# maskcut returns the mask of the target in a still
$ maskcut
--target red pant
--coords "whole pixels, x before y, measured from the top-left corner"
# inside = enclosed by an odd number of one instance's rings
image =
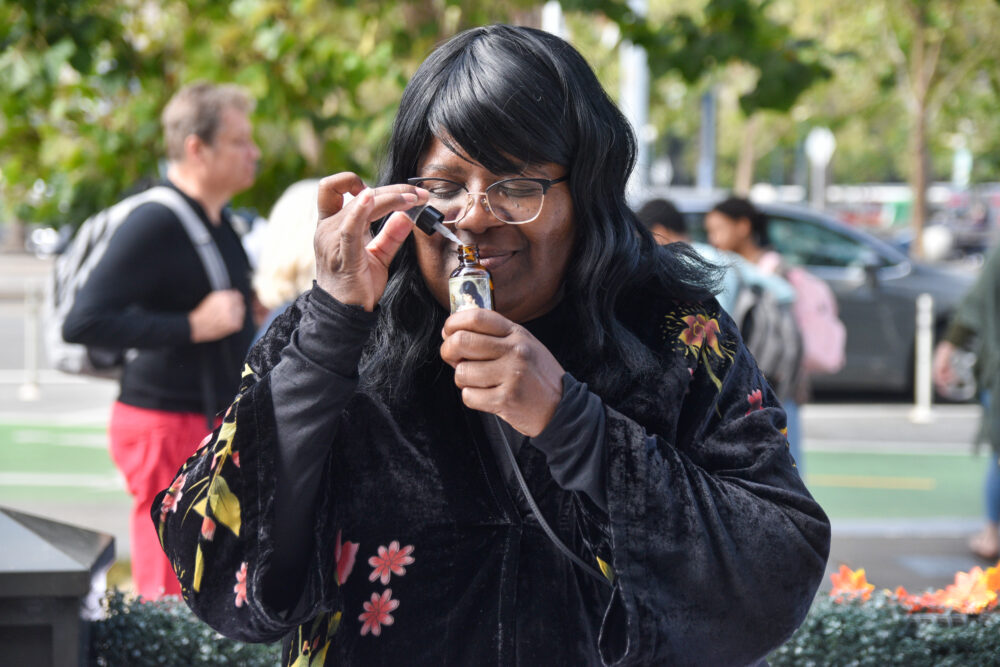
[[[161,490],[168,488],[182,464],[196,449],[207,433],[205,415],[144,409],[117,402],[113,405],[110,423],[111,456],[127,482],[128,489],[134,500],[131,521],[131,552],[132,576],[136,592],[144,598],[152,600],[168,594],[180,595],[180,587],[173,571],[159,544],[156,529],[150,517],[152,501]]]

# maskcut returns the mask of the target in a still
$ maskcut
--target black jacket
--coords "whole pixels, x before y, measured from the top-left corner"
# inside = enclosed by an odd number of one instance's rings
[[[273,555],[276,428],[269,376],[312,295],[306,293],[250,352],[241,392],[219,430],[183,467],[173,485],[154,501],[152,517],[181,582],[184,598],[198,615],[223,634],[253,642],[286,638],[286,664],[413,665],[751,664],[787,639],[805,616],[822,576],[829,547],[829,521],[799,479],[784,438],[784,416],[729,319],[714,302],[682,304],[648,294],[642,312],[631,313],[630,328],[661,360],[660,378],[605,409],[607,514],[583,495],[557,486],[539,449],[522,445],[518,462],[546,519],[579,556],[605,570],[612,587],[588,576],[557,551],[505,485],[479,419],[461,405],[450,368],[441,363],[424,370],[419,394],[388,404],[358,387],[356,378],[341,377],[339,421],[326,456],[315,462],[322,474],[322,498],[315,508],[315,538],[299,607],[289,614],[268,608],[259,591]],[[566,368],[574,337],[564,332],[557,340],[542,340]],[[345,326],[367,326],[366,314],[344,310]]]

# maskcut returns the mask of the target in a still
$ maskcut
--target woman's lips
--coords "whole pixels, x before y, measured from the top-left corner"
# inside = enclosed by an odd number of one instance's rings
[[[515,251],[509,251],[503,252],[498,251],[488,253],[480,252],[480,262],[486,270],[492,272],[498,269],[514,256]]]

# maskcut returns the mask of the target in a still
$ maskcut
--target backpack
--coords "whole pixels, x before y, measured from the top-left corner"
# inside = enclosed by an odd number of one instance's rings
[[[824,281],[800,267],[789,267],[782,276],[792,285],[796,293],[794,312],[803,339],[803,368],[808,373],[835,373],[843,367],[845,362],[846,328],[838,316],[836,299],[832,291]]]
[[[731,315],[739,329],[746,346],[753,356],[759,368],[779,398],[783,399],[792,395],[799,383],[802,371],[803,343],[791,303],[782,303],[772,292],[761,285],[746,282],[738,268],[733,267],[738,279],[738,286]]]
[[[128,352],[119,349],[67,343],[62,336],[63,323],[73,306],[76,295],[104,254],[113,235],[133,210],[146,203],[155,202],[165,206],[174,213],[191,240],[203,264],[213,290],[228,289],[230,285],[228,272],[220,253],[209,232],[184,198],[177,191],[165,186],[157,186],[127,198],[87,219],[81,226],[66,249],[56,260],[52,277],[47,286],[43,305],[44,341],[48,359],[53,368],[67,373],[118,379]]]

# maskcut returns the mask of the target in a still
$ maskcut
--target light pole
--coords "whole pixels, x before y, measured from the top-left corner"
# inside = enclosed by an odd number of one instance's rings
[[[836,147],[836,141],[832,132],[827,127],[815,127],[809,133],[805,142],[805,151],[810,164],[810,203],[817,209],[825,209],[826,171]]]

